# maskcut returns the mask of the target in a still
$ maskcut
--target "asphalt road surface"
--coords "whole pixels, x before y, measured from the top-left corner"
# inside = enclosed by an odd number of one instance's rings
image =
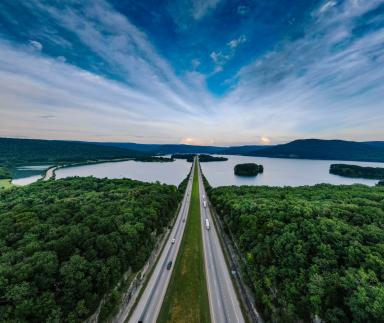
[[[167,242],[161,254],[160,258],[144,291],[129,321],[133,323],[137,323],[141,321],[145,323],[153,323],[157,320],[169,282],[175,262],[179,249],[187,220],[191,195],[193,180],[194,169],[192,169],[191,174],[182,203],[181,207],[174,226]],[[170,269],[166,268],[171,260],[172,262]],[[176,239],[174,243],[172,243],[172,239]]]
[[[213,223],[208,204],[208,201],[202,179],[200,167],[198,167],[200,201],[202,230],[203,236],[204,254],[208,288],[208,292],[210,303],[210,309],[212,322],[217,323],[241,323],[245,322],[237,296],[230,275],[230,271],[226,264],[224,256],[218,237],[216,229]],[[209,229],[207,229],[207,225],[206,218],[209,222]]]

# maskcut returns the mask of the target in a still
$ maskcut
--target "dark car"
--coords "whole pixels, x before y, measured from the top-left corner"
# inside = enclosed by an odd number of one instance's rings
[[[167,270],[171,270],[170,269],[172,265],[172,261],[169,261],[167,265]]]

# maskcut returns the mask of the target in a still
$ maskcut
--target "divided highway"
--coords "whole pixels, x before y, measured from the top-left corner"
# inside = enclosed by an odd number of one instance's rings
[[[208,205],[207,197],[203,183],[201,171],[199,163],[197,163],[198,170],[200,197],[201,221],[203,228],[203,240],[205,264],[208,288],[208,293],[210,301],[210,309],[212,322],[223,323],[241,323],[245,322],[237,296],[230,276],[230,272],[225,261],[224,255],[221,247],[216,229],[213,223],[211,214]]]
[[[129,321],[133,323],[143,322],[146,323],[155,323],[158,317],[172,272],[182,239],[186,223],[186,219],[188,214],[192,188],[194,168],[192,168],[191,174],[188,183],[181,207],[174,226],[154,270],[142,295]],[[196,161],[192,166],[196,168]],[[124,323],[124,319],[120,322]]]

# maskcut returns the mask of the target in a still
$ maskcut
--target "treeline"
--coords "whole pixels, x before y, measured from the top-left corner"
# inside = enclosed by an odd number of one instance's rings
[[[182,196],[185,192],[187,187],[189,178],[190,178],[193,166],[194,165],[192,165],[188,174],[184,180],[179,184],[178,189],[180,195],[182,198]]]
[[[46,140],[20,139],[0,138],[0,165],[10,166],[30,164],[49,163],[79,162],[91,160],[130,158],[144,157],[144,153],[126,149],[81,142]]]
[[[242,163],[244,164],[239,164],[235,165],[234,170],[234,174],[240,176],[255,176],[259,174],[259,173],[263,173],[264,167],[263,169],[263,165],[259,165],[255,163]]]
[[[136,161],[145,162],[172,162],[176,159],[172,158],[165,157],[149,156],[145,156],[141,157],[136,157],[135,159]]]
[[[344,160],[359,161],[384,162],[384,146],[379,143],[374,144],[370,143],[336,140],[304,139],[300,139],[284,144],[268,147],[251,152],[246,153],[247,155],[264,157],[283,158],[311,159],[326,160],[337,160],[346,161]]]
[[[249,277],[249,284],[255,293],[258,307],[266,321],[279,322],[382,322],[384,317],[384,187],[368,187],[360,185],[346,186],[335,186],[323,184],[311,187],[285,188],[261,187],[221,187],[209,190],[212,203],[225,223],[227,230],[231,232],[247,264],[244,271]]]
[[[130,268],[135,272],[142,267],[153,249],[157,238],[162,232],[174,215],[181,194],[174,186],[144,183],[127,179],[110,180],[89,177],[85,178],[69,178],[56,181],[39,182],[26,187],[0,192],[0,322],[81,322],[94,312],[104,294],[110,291],[122,277],[123,273]]]
[[[11,174],[8,168],[4,166],[1,166],[0,164],[0,179],[9,179],[11,178]]]
[[[226,161],[229,159],[224,157],[213,156],[205,154],[174,154],[173,153],[172,158],[177,159],[186,159],[188,163],[189,162],[193,162],[194,158],[197,156],[199,157],[199,161],[202,162],[207,162],[222,161]]]
[[[355,165],[341,164],[332,164],[331,163],[329,173],[337,175],[347,177],[355,178],[378,179],[384,179],[384,168],[374,167],[364,167]]]

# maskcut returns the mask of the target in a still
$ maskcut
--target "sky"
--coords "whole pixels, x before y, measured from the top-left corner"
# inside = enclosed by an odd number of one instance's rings
[[[179,143],[209,145],[276,144],[300,138],[342,139],[359,141],[384,140],[384,0],[230,0],[33,0],[1,0],[0,5],[0,137],[6,137],[150,143]]]

